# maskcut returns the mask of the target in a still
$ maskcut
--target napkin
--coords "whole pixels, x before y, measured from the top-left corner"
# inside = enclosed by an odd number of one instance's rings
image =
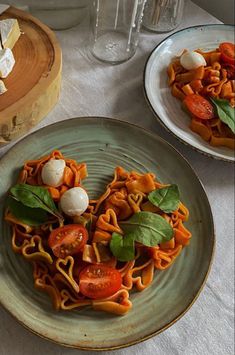
[[[0,4],[0,15],[2,13],[9,8],[9,5],[4,4]]]

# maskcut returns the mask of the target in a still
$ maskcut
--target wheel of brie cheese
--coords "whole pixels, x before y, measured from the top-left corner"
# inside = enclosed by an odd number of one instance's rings
[[[6,144],[28,132],[31,128],[44,118],[57,102],[59,97],[61,80],[61,50],[53,31],[46,26],[27,12],[11,7],[0,15],[0,146]]]
[[[20,34],[20,30],[17,19],[6,19],[4,20],[0,20],[0,78],[5,78],[10,74],[13,69],[15,62],[14,56],[12,50],[15,44],[19,38],[21,33]],[[0,87],[0,95],[5,93],[7,90],[4,82]]]

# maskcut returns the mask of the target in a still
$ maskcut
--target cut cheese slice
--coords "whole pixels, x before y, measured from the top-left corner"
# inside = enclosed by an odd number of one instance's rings
[[[7,90],[7,89],[3,81],[1,79],[0,82],[0,95],[4,94]]]
[[[15,60],[12,52],[10,48],[5,48],[7,49],[1,49],[0,52],[0,78],[6,78],[12,70],[15,64]]]
[[[20,34],[20,30],[17,19],[6,19],[0,21],[0,40],[3,50],[4,48],[8,48],[12,49],[19,38],[21,33]]]

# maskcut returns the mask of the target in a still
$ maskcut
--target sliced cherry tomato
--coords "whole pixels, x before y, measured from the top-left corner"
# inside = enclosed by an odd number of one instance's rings
[[[197,94],[190,94],[192,95],[187,95],[183,101],[187,108],[192,114],[198,118],[206,120],[211,119],[214,117],[214,110],[212,104],[207,100],[203,97]]]
[[[68,255],[73,255],[81,251],[86,243],[88,239],[88,233],[85,227],[81,225],[77,224],[69,224],[71,225],[66,225],[53,230],[49,236],[48,243],[53,252],[55,256],[60,258],[64,258]]]
[[[80,276],[80,282],[79,284],[80,288],[80,292],[85,296],[92,299],[99,299],[106,298],[112,295],[118,291],[121,287],[122,279],[121,275],[119,271],[113,268],[103,265],[96,264],[92,264],[87,267],[81,271]]]
[[[229,63],[234,65],[235,63],[235,45],[232,43],[228,42],[224,42],[219,45],[219,49],[221,53],[221,58],[224,62]]]

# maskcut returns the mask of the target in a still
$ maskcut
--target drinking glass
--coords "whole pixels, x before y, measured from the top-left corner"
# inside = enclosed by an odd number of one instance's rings
[[[142,20],[144,7],[146,0],[93,0],[91,3],[91,41],[90,46],[92,55],[101,61],[109,63],[116,64],[126,61],[135,54],[138,44],[140,28]]]
[[[166,32],[171,31],[177,27],[180,23],[183,15],[184,5],[185,0],[147,0],[145,8],[143,22],[143,26],[148,30],[159,32]]]

